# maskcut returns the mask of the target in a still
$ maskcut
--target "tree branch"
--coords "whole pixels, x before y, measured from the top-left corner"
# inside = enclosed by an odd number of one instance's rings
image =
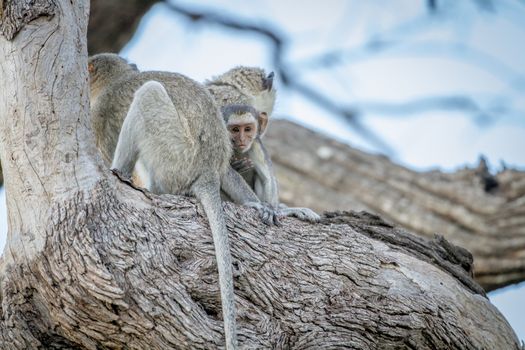
[[[0,90],[5,98],[0,98],[0,148],[3,173],[6,179],[6,195],[10,216],[10,228],[5,252],[15,255],[31,256],[39,251],[45,243],[46,238],[45,223],[49,216],[48,207],[55,201],[82,186],[88,188],[103,177],[104,170],[90,128],[87,80],[87,53],[79,43],[86,43],[88,4],[74,3],[66,1],[48,21],[23,22],[13,41],[0,38],[0,70],[2,74]],[[21,6],[12,13],[23,13],[33,11],[31,2],[11,2],[12,6]],[[35,6],[39,12],[43,5],[40,0]]]
[[[441,239],[430,242],[393,228],[375,216],[364,213],[330,213],[316,226],[287,217],[280,228],[263,226],[253,210],[226,203],[225,207],[235,269],[235,285],[240,344],[245,348],[312,349],[340,344],[357,348],[394,348],[411,347],[421,349],[449,348],[458,349],[503,347],[518,350],[518,341],[512,330],[486,298],[480,297],[481,289],[469,276],[470,264],[469,254]],[[52,207],[48,241],[42,254],[29,261],[19,260],[19,268],[2,272],[2,307],[7,319],[0,323],[0,345],[7,349],[69,347],[94,349],[127,347],[161,349],[209,349],[223,346],[221,311],[213,244],[203,210],[193,200],[179,196],[144,194],[125,184],[103,182],[91,191],[83,191]]]
[[[433,237],[435,233],[442,234],[453,243],[466,248],[474,254],[474,270],[477,281],[488,291],[525,280],[525,172],[507,169],[495,175],[489,173],[483,160],[478,168],[461,170],[454,173],[444,173],[437,171],[419,173],[394,164],[384,157],[365,153],[292,123],[278,120],[272,123],[265,139],[277,172],[281,193],[281,199],[289,205],[310,207],[318,211],[331,210],[366,210],[379,214],[388,221],[420,236]]]

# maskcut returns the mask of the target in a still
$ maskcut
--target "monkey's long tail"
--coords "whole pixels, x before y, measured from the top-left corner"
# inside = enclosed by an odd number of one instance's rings
[[[211,176],[201,177],[193,184],[192,189],[195,195],[200,201],[208,218],[213,237],[218,268],[221,297],[226,343],[226,349],[229,350],[237,349],[236,317],[233,286],[232,263],[228,237],[220,194],[220,185],[219,174]]]

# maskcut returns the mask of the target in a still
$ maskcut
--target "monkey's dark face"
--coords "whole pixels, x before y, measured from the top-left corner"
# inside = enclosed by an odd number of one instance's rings
[[[228,126],[234,148],[237,151],[243,153],[247,151],[251,148],[253,142],[257,135],[257,125],[255,121],[245,123],[229,123]]]

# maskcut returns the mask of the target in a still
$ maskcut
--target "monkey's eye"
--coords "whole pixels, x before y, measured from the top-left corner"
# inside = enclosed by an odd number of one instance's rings
[[[231,129],[233,132],[238,133],[240,131],[239,127],[235,127]]]
[[[245,131],[248,132],[252,131],[252,128],[251,127],[247,127],[246,126]]]

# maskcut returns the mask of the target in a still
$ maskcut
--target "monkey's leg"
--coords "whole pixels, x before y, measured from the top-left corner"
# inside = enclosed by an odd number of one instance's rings
[[[228,237],[228,233],[226,228],[220,195],[220,183],[218,174],[206,174],[197,179],[192,187],[192,191],[200,201],[208,218],[214,241],[216,257],[219,274],[219,278],[226,344],[226,349],[235,349],[237,345],[234,296],[232,268],[232,263]]]
[[[133,121],[133,115],[129,114],[125,121],[119,137],[111,168],[120,170],[123,176],[130,179],[138,156],[138,152],[134,133],[129,125],[136,122]],[[140,127],[137,123],[135,127]]]

